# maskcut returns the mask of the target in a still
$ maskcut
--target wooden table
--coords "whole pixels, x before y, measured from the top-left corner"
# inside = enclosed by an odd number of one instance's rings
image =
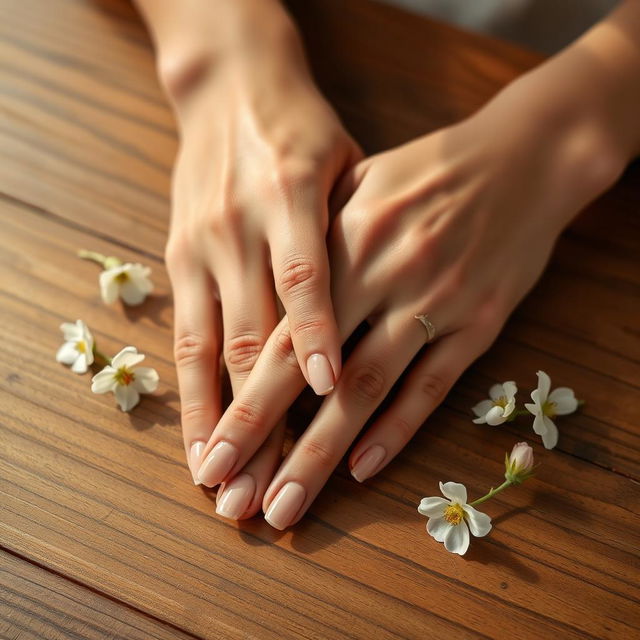
[[[260,518],[238,525],[215,517],[213,492],[193,488],[183,459],[171,336],[172,315],[170,291],[162,259],[169,208],[169,177],[177,142],[173,119],[157,84],[149,41],[132,7],[122,0],[0,0],[0,310],[1,542],[0,637],[5,638],[317,638],[639,638],[640,365],[639,172],[637,167],[564,233],[547,274],[515,314],[491,352],[473,366],[403,454],[374,480],[358,486],[342,465],[303,521],[291,531],[277,533]],[[293,10],[303,27],[318,80],[355,135],[369,151],[385,148],[468,115],[510,79],[540,61],[533,54],[362,0],[298,0]],[[541,465],[535,478],[521,488],[505,492],[486,507],[496,526],[489,538],[475,540],[466,558],[451,556],[428,536],[415,507],[422,496],[436,494],[438,480],[458,480],[476,495],[501,478],[504,452],[523,439],[534,442]],[[135,343],[161,375],[161,388],[130,414],[120,413],[111,397],[91,395],[88,376],[76,376],[54,361],[61,321],[85,319],[106,352]],[[548,372],[556,384],[572,386],[587,403],[581,411],[562,420],[559,448],[545,453],[526,420],[496,429],[472,425],[469,410],[495,380],[515,379],[526,394],[539,368]],[[103,306],[98,295],[96,266],[74,257],[80,246],[152,265],[158,293],[138,310]]]

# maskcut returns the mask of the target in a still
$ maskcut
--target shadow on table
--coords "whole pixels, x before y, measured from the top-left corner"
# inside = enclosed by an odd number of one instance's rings
[[[149,318],[153,323],[161,327],[168,328],[172,325],[162,317],[166,309],[170,309],[172,305],[172,296],[168,293],[163,294],[150,294],[142,304],[135,306],[129,306],[122,303],[122,308],[125,315],[130,322],[136,322],[145,317]]]
[[[178,405],[179,401],[179,397],[177,392],[173,390],[167,390],[161,394],[155,395],[142,395],[139,405],[131,412],[127,414],[132,427],[139,431],[143,431],[155,426],[175,426],[180,424],[180,414],[178,410],[170,406],[170,402]]]

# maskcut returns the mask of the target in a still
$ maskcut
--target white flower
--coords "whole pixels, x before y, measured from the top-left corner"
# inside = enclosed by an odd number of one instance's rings
[[[150,393],[156,390],[159,380],[158,371],[149,367],[136,367],[146,356],[138,353],[136,348],[132,346],[127,346],[120,351],[104,369],[93,377],[91,390],[95,393],[101,394],[113,391],[120,408],[124,411],[129,411],[139,403],[140,393]]]
[[[440,483],[440,489],[445,498],[437,497],[431,497],[423,498],[418,508],[419,513],[429,518],[427,525],[427,532],[439,542],[443,542],[447,551],[461,555],[465,554],[469,546],[469,530],[475,537],[482,537],[488,534],[492,527],[490,517],[467,504],[467,491],[464,485],[452,482]]]
[[[517,392],[517,387],[514,381],[508,381],[501,384],[494,384],[489,391],[490,399],[483,400],[471,409],[478,417],[472,421],[477,424],[482,424],[486,423],[493,426],[499,425],[505,422],[515,409],[516,404],[515,400],[515,396]]]
[[[149,277],[151,269],[138,263],[124,263],[109,267],[100,273],[99,280],[102,299],[106,304],[111,304],[120,296],[127,305],[140,305],[153,289],[153,285]]]
[[[534,461],[533,448],[527,443],[521,442],[514,445],[511,454],[505,454],[505,478],[513,484],[516,485],[520,484],[533,475]]]
[[[86,324],[81,320],[77,320],[76,323],[64,323],[60,325],[65,341],[56,353],[56,360],[66,365],[71,365],[71,370],[79,374],[85,373],[94,360],[93,348],[94,344],[94,340]]]
[[[558,415],[564,415],[572,413],[578,408],[578,402],[572,389],[564,387],[557,388],[550,392],[551,382],[550,378],[544,371],[538,371],[538,388],[531,393],[532,403],[525,404],[526,409],[535,416],[533,426],[534,432],[542,436],[544,447],[550,450],[556,446],[558,439],[558,430],[552,418]]]

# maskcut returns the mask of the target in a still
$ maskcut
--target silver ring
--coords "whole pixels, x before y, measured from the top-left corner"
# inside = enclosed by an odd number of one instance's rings
[[[414,318],[421,322],[421,324],[426,328],[427,336],[426,343],[432,343],[436,335],[436,329],[434,325],[426,314],[414,315]]]

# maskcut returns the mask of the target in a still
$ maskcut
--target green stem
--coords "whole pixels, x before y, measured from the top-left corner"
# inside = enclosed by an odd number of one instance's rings
[[[102,254],[96,252],[83,249],[78,250],[78,256],[83,259],[85,259],[93,261],[104,267],[105,262],[107,258]]]
[[[469,502],[469,506],[475,506],[481,504],[494,496],[498,493],[502,491],[512,485],[511,481],[507,480],[500,485],[500,486],[496,488],[492,488],[486,495],[470,503]]]
[[[108,365],[112,364],[111,363],[111,358],[107,356],[99,350],[97,348],[95,344],[94,345],[92,350],[96,360],[101,360]]]

